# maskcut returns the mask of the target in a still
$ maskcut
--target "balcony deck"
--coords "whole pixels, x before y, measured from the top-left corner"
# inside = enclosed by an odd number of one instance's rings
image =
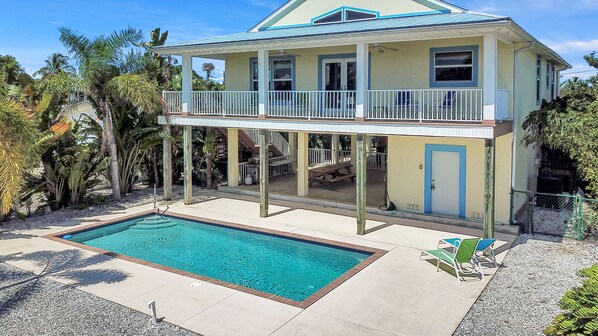
[[[444,122],[461,123],[481,123],[483,119],[483,101],[484,89],[464,89],[449,88],[441,89],[366,90],[364,109],[366,119],[380,121]],[[267,95],[265,107],[267,117],[308,120],[356,120],[356,91],[269,91]],[[252,91],[194,91],[189,93],[188,115],[203,116],[246,118],[257,118],[259,114],[258,92]],[[183,93],[179,91],[163,92],[168,115],[181,115],[183,111]],[[506,120],[510,119],[509,106],[509,92],[505,90],[497,90],[497,120]]]

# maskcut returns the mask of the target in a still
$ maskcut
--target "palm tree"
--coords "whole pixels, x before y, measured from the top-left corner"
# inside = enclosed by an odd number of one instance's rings
[[[205,63],[202,65],[202,69],[206,74],[206,80],[209,81],[211,77],[212,72],[215,70],[215,67],[213,63]]]
[[[36,120],[37,112],[49,104],[49,98],[45,99],[43,104],[39,105],[37,110],[29,109],[18,101],[7,96],[6,85],[6,77],[5,73],[0,73],[0,215],[6,215],[20,196],[21,188],[24,182],[24,172],[34,166],[39,160],[39,141],[41,134],[38,129]]]
[[[130,27],[120,31],[115,31],[108,35],[101,35],[91,39],[64,27],[59,28],[60,40],[80,66],[80,71],[88,96],[98,113],[103,119],[104,126],[102,138],[108,149],[108,154],[110,158],[110,175],[113,197],[116,201],[121,199],[121,192],[120,183],[118,157],[118,152],[115,138],[113,118],[119,106],[129,104],[143,111],[148,111],[158,108],[161,103],[161,97],[155,85],[140,75],[128,74],[122,74],[117,66],[121,60],[123,49],[140,40],[142,35],[140,31]]]
[[[16,58],[10,55],[3,55],[5,56],[0,55],[0,72],[4,72],[4,84],[18,84],[21,76],[26,75],[25,71],[16,59]]]
[[[65,73],[74,73],[75,69],[69,64],[69,57],[61,54],[62,53],[54,53],[45,60],[45,66],[41,68],[32,75],[36,76],[40,75],[43,79],[50,75]]]

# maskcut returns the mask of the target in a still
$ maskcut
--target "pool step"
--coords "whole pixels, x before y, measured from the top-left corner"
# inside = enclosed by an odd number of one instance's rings
[[[134,230],[149,230],[165,228],[177,225],[169,219],[165,217],[159,215],[155,215],[145,218],[128,228]]]

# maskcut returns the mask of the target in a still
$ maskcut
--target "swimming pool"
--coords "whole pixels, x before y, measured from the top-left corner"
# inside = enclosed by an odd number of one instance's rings
[[[268,297],[284,298],[283,302],[305,302],[308,298],[317,299],[380,256],[383,251],[352,245],[314,239],[308,237],[246,227],[241,225],[203,220],[199,221],[177,215],[159,216],[152,213],[143,216],[66,234],[59,234],[58,238],[91,247],[197,275],[206,280],[214,279],[216,283],[246,288],[248,292]]]

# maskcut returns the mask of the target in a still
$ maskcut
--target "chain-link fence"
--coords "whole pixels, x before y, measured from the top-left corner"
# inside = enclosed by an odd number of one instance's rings
[[[533,234],[545,234],[572,238],[581,240],[591,235],[595,237],[598,233],[598,200],[585,198],[578,195],[535,193],[528,191],[524,191],[512,190],[511,197],[511,221],[517,223],[522,223],[526,232]]]

